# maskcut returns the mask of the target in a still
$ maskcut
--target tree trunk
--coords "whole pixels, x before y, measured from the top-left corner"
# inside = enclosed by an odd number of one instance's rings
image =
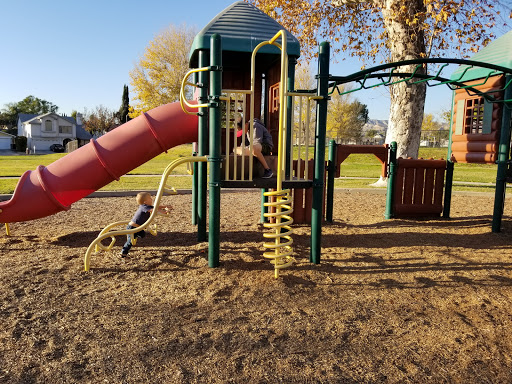
[[[396,140],[398,147],[397,156],[417,158],[419,147],[426,92],[426,87],[425,83],[409,85],[405,82],[390,86],[390,113],[388,130],[386,136],[386,144]],[[395,62],[424,57],[426,51],[423,31],[415,24],[406,22],[407,19],[411,20],[417,13],[426,11],[422,0],[386,0],[382,10],[386,29],[388,34],[391,53],[391,61]],[[416,66],[400,66],[396,72],[405,73],[413,73]],[[426,73],[425,67],[421,67],[416,73]],[[394,77],[393,81],[398,80]]]

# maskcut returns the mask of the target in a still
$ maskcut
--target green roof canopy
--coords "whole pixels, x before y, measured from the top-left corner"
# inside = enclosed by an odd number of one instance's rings
[[[222,50],[227,51],[251,53],[260,42],[270,40],[279,30],[284,29],[279,23],[263,12],[251,4],[239,1],[231,5],[221,12],[202,29],[195,38],[192,45],[189,57],[189,62],[191,67],[197,67],[197,61],[198,51],[202,49],[210,50],[210,37],[216,33],[221,35],[222,39]],[[291,33],[287,31],[287,52],[289,56],[294,56],[298,58],[300,55],[300,45],[298,41]],[[276,46],[268,45],[261,48],[258,52],[274,54],[280,54],[280,51]],[[277,41],[281,41],[280,37]]]
[[[512,31],[510,31],[489,44],[474,55],[469,59],[472,60],[497,65],[512,69]],[[467,70],[463,77],[460,81],[469,81],[487,77],[493,70],[486,68],[478,67],[474,67]],[[466,65],[462,65],[451,75],[451,80],[457,80],[468,66]]]

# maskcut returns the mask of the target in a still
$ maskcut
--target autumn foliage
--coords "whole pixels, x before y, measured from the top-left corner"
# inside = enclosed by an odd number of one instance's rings
[[[361,58],[363,62],[393,62],[438,56],[451,57],[466,57],[495,38],[493,27],[498,23],[505,23],[500,10],[507,8],[498,0],[348,0],[248,0],[280,23],[300,40],[304,56],[306,60],[314,56],[318,42],[324,40],[332,42],[333,53],[345,52],[349,55]],[[390,123],[385,142],[396,141],[398,144],[398,156],[417,157],[420,141],[420,136],[426,93],[425,83],[417,83],[411,86],[402,83],[390,86]],[[403,66],[400,71],[410,73],[414,68]],[[423,74],[428,70],[422,66],[416,73]]]
[[[186,25],[178,26],[171,25],[158,34],[148,45],[144,53],[130,73],[133,98],[133,104],[130,110],[130,117],[135,117],[144,112],[161,105],[179,100],[179,93],[182,80],[189,68],[188,54],[196,33],[195,29]]]
[[[503,26],[508,15],[503,14],[506,7],[499,0],[428,0],[418,1],[378,0],[368,1],[346,0],[299,0],[295,1],[275,0],[248,0],[253,4],[279,22],[300,40],[302,49],[307,57],[314,56],[318,42],[324,40],[332,42],[334,53],[346,52],[350,55],[377,61],[386,61],[390,56],[390,31],[387,25],[392,22],[405,26],[410,33],[417,34],[413,38],[423,35],[425,51],[418,54],[421,57],[446,56],[446,50],[449,56],[465,57],[496,38],[493,27]]]

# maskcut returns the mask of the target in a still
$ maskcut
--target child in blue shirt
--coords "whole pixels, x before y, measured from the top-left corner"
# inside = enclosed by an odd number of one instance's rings
[[[144,224],[149,218],[154,208],[153,204],[153,200],[150,193],[146,192],[141,192],[136,195],[136,200],[139,206],[133,217],[126,228],[127,229],[131,229],[136,228]],[[132,246],[132,242],[131,235],[127,235],[127,240],[122,249],[120,256],[125,258]],[[146,234],[145,230],[141,230],[133,235],[135,239],[140,238],[144,238]],[[157,208],[164,214],[168,214],[171,207],[162,205]]]

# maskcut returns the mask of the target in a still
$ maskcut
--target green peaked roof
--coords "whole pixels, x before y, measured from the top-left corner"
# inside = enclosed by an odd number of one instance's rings
[[[470,60],[488,63],[512,69],[512,30],[492,42],[472,56]],[[480,67],[474,67],[467,70],[460,81],[468,81],[484,78],[494,70]],[[462,65],[452,74],[451,79],[455,80],[459,78],[468,66]]]
[[[222,39],[222,50],[236,52],[252,52],[259,43],[270,40],[279,30],[284,29],[279,23],[253,5],[242,1],[237,1],[222,11],[205,26],[196,36],[192,45],[189,57],[191,67],[196,67],[198,51],[202,49],[210,50],[210,37],[216,33],[221,35]],[[291,33],[287,31],[287,52],[289,56],[300,57],[300,45],[298,41]],[[258,52],[276,54],[280,54],[280,50],[276,46],[269,45],[261,48]],[[282,41],[279,37],[278,42]]]

